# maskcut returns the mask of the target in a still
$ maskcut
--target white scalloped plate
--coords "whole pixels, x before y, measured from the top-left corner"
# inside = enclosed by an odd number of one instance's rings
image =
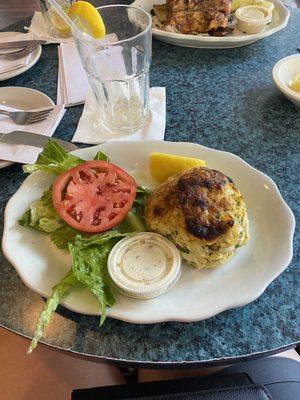
[[[153,25],[152,29],[153,37],[167,43],[185,47],[199,48],[220,49],[240,47],[248,45],[271,35],[285,28],[288,22],[290,14],[289,10],[286,8],[280,0],[272,0],[275,7],[273,13],[273,21],[267,27],[265,31],[255,34],[245,34],[236,29],[230,34],[224,37],[214,37],[206,35],[191,35],[168,32],[158,28]],[[148,12],[150,12],[154,5],[165,4],[167,0],[136,0],[130,5],[141,8]]]
[[[208,167],[219,170],[232,178],[242,192],[248,208],[251,238],[247,246],[239,249],[234,257],[224,265],[212,270],[195,270],[185,265],[180,279],[175,287],[163,296],[149,300],[136,300],[117,294],[116,305],[109,310],[109,317],[135,323],[152,323],[166,321],[195,321],[205,319],[225,310],[247,304],[256,299],[266,288],[288,265],[292,258],[292,242],[295,223],[293,214],[282,198],[275,183],[267,176],[252,167],[240,158],[230,153],[215,150],[191,143],[151,141],[147,142],[111,142],[73,152],[86,159],[92,159],[96,152],[100,149],[110,156],[111,161],[128,171],[141,184],[153,185],[148,168],[148,156],[151,151],[165,152],[205,159]],[[2,245],[5,256],[15,268],[25,284],[34,291],[45,297],[50,295],[52,287],[63,277],[70,267],[70,258],[68,254],[59,250],[52,245],[48,235],[24,228],[18,225],[18,220],[33,201],[39,198],[43,190],[49,187],[53,179],[48,175],[38,172],[28,177],[6,205],[5,220]],[[62,303],[65,307],[83,314],[100,315],[100,310],[97,300],[88,289],[79,289],[71,292]]]

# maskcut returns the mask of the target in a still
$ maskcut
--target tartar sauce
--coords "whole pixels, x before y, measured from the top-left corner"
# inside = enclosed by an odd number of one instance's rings
[[[272,21],[272,11],[268,8],[262,6],[254,5],[251,5],[238,8],[235,13],[235,17],[237,21],[238,29],[242,32],[249,34],[253,34],[258,33],[264,30],[268,24]]]
[[[110,277],[118,290],[122,293],[130,297],[145,299],[156,297],[165,292],[175,285],[180,275],[181,269],[181,257],[179,252],[175,245],[167,239],[161,235],[149,232],[142,232],[123,239],[115,245],[110,254],[108,260],[108,269]]]

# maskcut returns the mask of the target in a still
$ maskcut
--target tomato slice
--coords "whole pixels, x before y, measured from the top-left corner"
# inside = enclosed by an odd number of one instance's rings
[[[131,209],[136,193],[136,183],[133,178],[120,168],[108,162],[95,160],[96,161],[88,161],[69,170],[59,176],[53,184],[52,197],[54,207],[60,217],[69,225],[81,231],[88,232],[100,232],[108,230],[120,223]]]

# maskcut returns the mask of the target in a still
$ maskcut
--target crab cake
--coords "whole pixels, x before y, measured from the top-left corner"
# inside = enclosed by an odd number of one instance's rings
[[[202,167],[196,167],[170,178],[153,191],[147,201],[145,209],[145,219],[148,230],[162,234],[171,240],[178,248],[184,260],[190,265],[196,268],[211,268],[224,263],[233,256],[237,248],[246,244],[248,240],[248,220],[246,206],[241,194],[231,179],[218,171]]]

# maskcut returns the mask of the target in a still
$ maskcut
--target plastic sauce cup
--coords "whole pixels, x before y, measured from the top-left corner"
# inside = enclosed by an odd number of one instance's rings
[[[262,6],[250,5],[251,6],[246,6],[238,8],[235,13],[235,17],[237,22],[237,26],[240,31],[247,34],[253,34],[258,33],[264,31],[266,27],[272,20],[272,12],[267,8]]]
[[[159,296],[175,285],[181,273],[181,257],[179,251],[173,243],[161,235],[149,232],[143,232],[125,238],[116,244],[110,253],[108,260],[108,271],[111,279],[114,285],[119,292],[130,297],[142,299],[147,299]]]

